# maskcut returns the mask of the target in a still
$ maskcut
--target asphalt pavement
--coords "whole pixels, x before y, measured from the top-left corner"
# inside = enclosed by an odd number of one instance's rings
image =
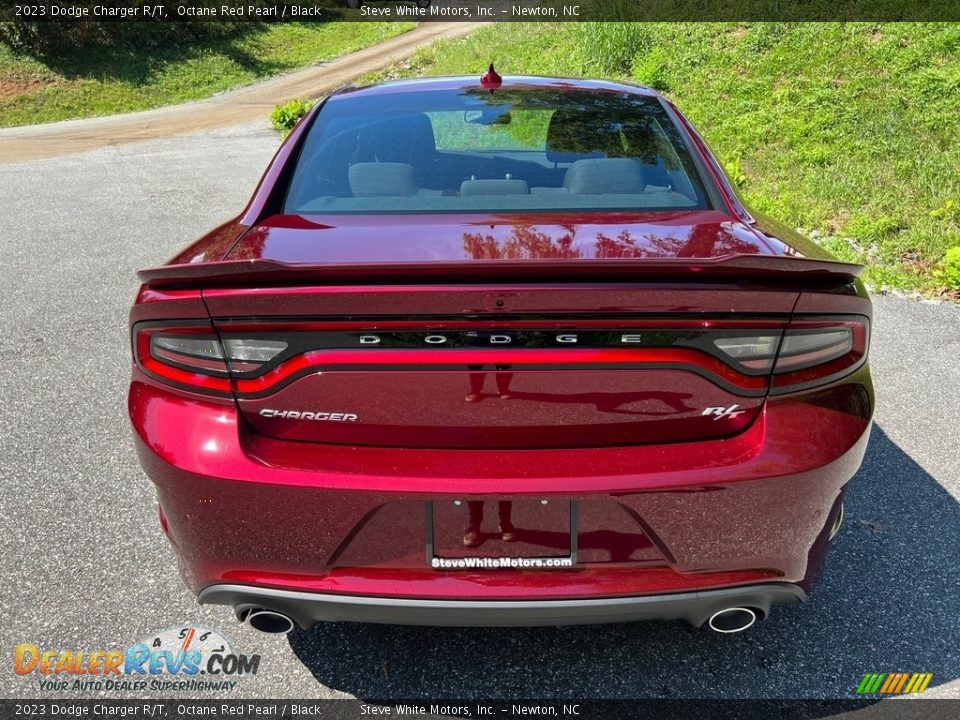
[[[0,514],[5,548],[0,563],[0,687],[5,697],[38,697],[37,675],[18,677],[11,670],[12,649],[21,642],[47,649],[120,649],[159,629],[194,622],[223,631],[239,652],[262,655],[259,674],[242,679],[229,697],[549,698],[652,697],[849,698],[865,672],[933,672],[927,696],[960,697],[960,307],[877,297],[872,353],[879,408],[867,457],[848,494],[847,520],[829,556],[827,573],[807,605],[775,608],[769,620],[740,635],[722,636],[678,622],[567,628],[501,629],[434,629],[332,624],[286,637],[266,637],[236,623],[226,607],[199,607],[179,580],[171,552],[158,527],[153,489],[136,462],[124,403],[130,365],[126,315],[137,287],[134,270],[159,264],[192,239],[241,208],[279,141],[264,122],[192,135],[127,144],[77,155],[0,165],[0,373]]]

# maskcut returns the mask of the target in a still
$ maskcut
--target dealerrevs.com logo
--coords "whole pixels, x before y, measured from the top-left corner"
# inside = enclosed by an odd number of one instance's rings
[[[183,626],[166,629],[147,637],[123,650],[46,649],[30,643],[19,643],[14,650],[13,670],[19,676],[37,676],[40,691],[112,691],[116,692],[234,690],[238,684],[237,678],[257,674],[261,656],[237,654],[227,639],[217,631],[197,626]]]

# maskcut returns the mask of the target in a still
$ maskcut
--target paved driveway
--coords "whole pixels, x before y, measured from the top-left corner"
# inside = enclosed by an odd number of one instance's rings
[[[106,148],[86,154],[0,166],[0,364],[0,521],[7,544],[0,567],[1,686],[4,696],[38,696],[37,679],[16,677],[9,669],[12,646],[23,641],[61,650],[123,647],[155,630],[191,621],[226,631],[241,652],[263,654],[260,675],[242,680],[238,695],[253,697],[478,697],[844,697],[867,671],[925,671],[935,673],[930,693],[960,698],[960,505],[960,308],[877,298],[873,353],[879,408],[867,459],[848,496],[847,523],[833,549],[826,576],[808,606],[776,609],[769,621],[740,636],[722,636],[676,623],[545,629],[436,629],[335,625],[282,638],[265,637],[235,624],[226,608],[200,608],[182,587],[158,525],[152,488],[135,461],[125,414],[125,393],[129,366],[126,313],[136,288],[135,269],[158,264],[188,241],[241,207],[278,142],[265,123]]]
[[[19,162],[125,143],[230,127],[268,117],[277,104],[293,99],[309,99],[321,97],[367,73],[383,70],[439,40],[453,40],[470,34],[485,23],[459,22],[429,22],[418,24],[414,29],[374,45],[332,60],[204,99],[145,111],[78,120],[71,120],[31,126],[0,128],[0,163]]]

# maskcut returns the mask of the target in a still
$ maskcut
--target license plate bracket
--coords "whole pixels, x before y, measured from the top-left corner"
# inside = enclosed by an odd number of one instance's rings
[[[556,568],[571,567],[576,564],[577,550],[578,505],[576,501],[547,498],[473,499],[462,498],[425,502],[427,564],[436,569]]]

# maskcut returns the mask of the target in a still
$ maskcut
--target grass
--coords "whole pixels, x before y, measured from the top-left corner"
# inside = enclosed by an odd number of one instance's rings
[[[681,23],[571,23],[567,24],[521,24],[483,29],[463,40],[439,43],[418,53],[409,62],[365,80],[416,75],[480,74],[491,59],[501,73],[580,75],[633,79],[661,90],[690,118],[707,139],[749,205],[806,231],[842,259],[867,263],[866,280],[874,287],[903,288],[933,294],[957,293],[948,278],[946,252],[960,240],[960,24],[799,23],[795,24]]]
[[[413,23],[344,22],[316,24],[282,23],[255,25],[238,37],[191,43],[143,51],[135,48],[104,47],[54,59],[39,60],[14,53],[10,48],[0,42],[0,127],[33,124],[134,111],[203,98],[283,72],[310,65],[369,46],[413,28]]]

